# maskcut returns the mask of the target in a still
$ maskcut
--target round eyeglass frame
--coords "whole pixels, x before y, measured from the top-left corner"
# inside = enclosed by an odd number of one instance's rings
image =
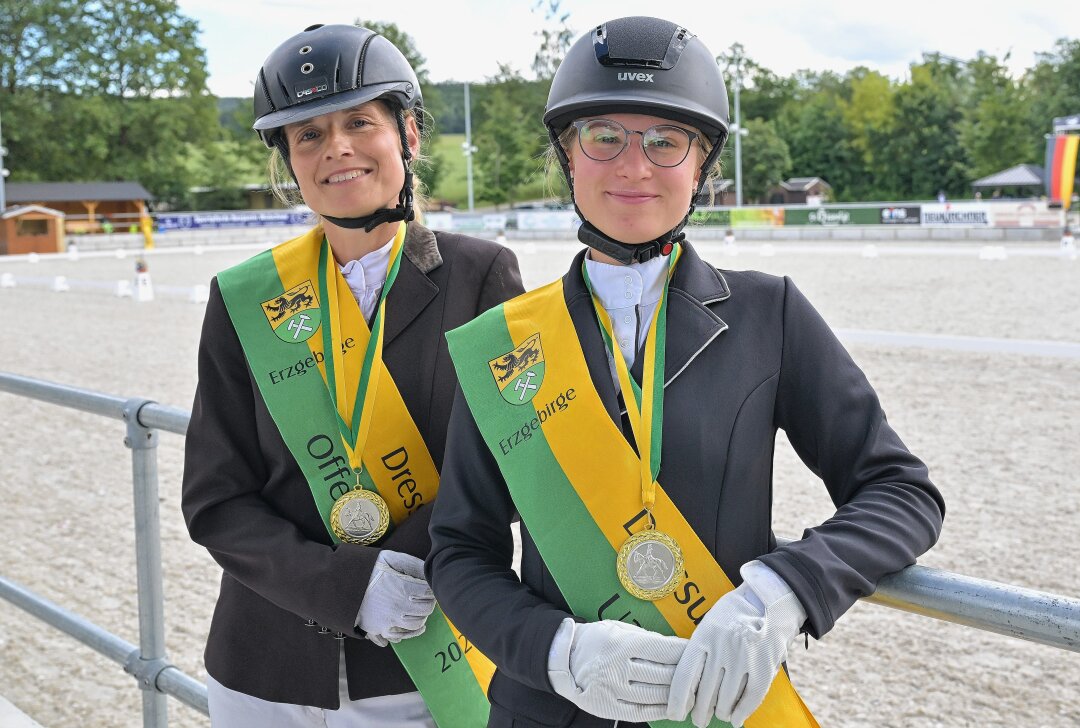
[[[572,121],[571,125],[577,132],[577,143],[583,154],[594,161],[603,162],[612,161],[620,156],[630,144],[630,134],[636,134],[640,136],[640,143],[644,156],[654,165],[663,168],[673,168],[682,164],[688,156],[693,143],[701,138],[701,134],[673,124],[655,124],[642,131],[629,129],[619,122],[604,118],[591,118]],[[658,128],[666,128],[675,129],[685,134],[688,138],[688,143],[684,155],[676,164],[660,164],[651,157],[648,150],[645,146],[644,140],[647,133]],[[612,156],[605,159],[598,159],[587,152],[582,142],[582,130],[586,125],[600,121],[613,125],[622,129],[625,133],[625,138],[622,147]]]

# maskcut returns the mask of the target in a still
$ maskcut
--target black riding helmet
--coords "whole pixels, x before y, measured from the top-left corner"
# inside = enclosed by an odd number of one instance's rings
[[[695,35],[669,21],[648,17],[627,17],[601,24],[573,44],[554,76],[546,108],[544,120],[582,223],[578,233],[580,241],[626,264],[669,253],[673,244],[685,238],[682,231],[694,209],[693,202],[684,218],[677,226],[655,240],[632,246],[613,239],[590,223],[577,206],[567,155],[558,137],[578,117],[608,113],[641,113],[691,124],[714,144],[701,169],[696,196],[705,182],[706,173],[716,161],[728,136],[728,101],[724,80],[713,55]]]
[[[268,148],[278,148],[292,173],[288,144],[280,130],[286,125],[379,99],[389,103],[395,115],[402,145],[405,180],[396,209],[380,209],[367,216],[356,218],[322,217],[342,227],[372,229],[385,222],[414,219],[411,160],[403,111],[422,108],[422,97],[415,72],[401,52],[388,40],[369,29],[346,25],[313,25],[281,44],[265,60],[256,81],[254,93],[254,128]],[[422,129],[422,114],[416,113],[416,122]]]

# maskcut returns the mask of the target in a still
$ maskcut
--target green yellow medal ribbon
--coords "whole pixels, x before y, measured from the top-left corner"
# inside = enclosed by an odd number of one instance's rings
[[[684,567],[683,552],[677,540],[667,533],[657,529],[653,511],[656,501],[657,478],[661,462],[666,338],[666,310],[670,281],[682,249],[677,245],[669,258],[661,298],[653,314],[646,338],[641,388],[630,376],[624,355],[615,346],[613,324],[592,287],[586,264],[582,263],[582,275],[591,298],[605,344],[616,368],[630,425],[638,447],[637,460],[641,499],[645,514],[643,530],[633,534],[621,544],[616,565],[616,570],[621,583],[635,597],[650,601],[660,599],[672,593],[681,584]]]
[[[363,492],[377,493],[395,524],[406,520],[420,505],[431,502],[437,493],[439,473],[390,373],[382,361],[387,295],[400,269],[406,225],[401,224],[395,237],[377,313],[370,330],[332,257],[321,227],[273,248],[217,275],[221,293],[259,391],[284,441],[304,475],[326,529],[335,543],[342,539],[334,530],[333,509],[362,486]],[[481,728],[487,724],[489,709],[486,694],[495,667],[436,607],[423,634],[392,646],[441,728]],[[351,472],[338,468],[337,441],[344,445],[353,477],[345,481],[340,476]]]
[[[337,415],[339,433],[348,454],[350,464],[358,476],[362,469],[362,455],[373,418],[375,401],[383,365],[382,359],[386,300],[400,268],[406,226],[401,224],[392,242],[386,276],[370,331],[360,371],[354,388],[349,386],[350,377],[342,347],[333,343],[344,341],[338,297],[338,286],[328,284],[333,281],[335,264],[328,241],[324,238],[320,251],[319,270],[319,289],[323,324],[322,329],[323,351],[332,353],[324,359],[325,382]]]
[[[664,375],[666,344],[666,314],[669,284],[682,251],[682,247],[676,244],[669,257],[665,283],[660,301],[653,314],[646,338],[641,387],[631,377],[624,357],[615,344],[614,326],[595,292],[584,261],[581,266],[585,284],[590,293],[605,345],[615,364],[628,417],[639,452],[642,504],[650,514],[655,503],[656,481],[661,465],[664,388]],[[633,399],[626,395],[632,391]]]

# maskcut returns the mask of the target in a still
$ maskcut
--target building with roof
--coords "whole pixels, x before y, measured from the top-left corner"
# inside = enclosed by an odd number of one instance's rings
[[[1044,187],[1044,170],[1041,166],[1029,164],[1021,164],[984,177],[972,183],[972,188],[977,192],[981,192],[983,199],[987,197],[986,191],[990,189],[992,197],[1036,197],[1041,194]]]
[[[767,195],[767,204],[807,204],[812,205],[821,204],[830,198],[832,190],[831,185],[819,177],[794,177],[780,183],[778,187],[773,188]]]
[[[138,182],[120,182],[49,182],[9,183],[5,186],[8,205],[34,205],[53,209],[66,214],[65,224],[67,232],[98,232],[102,230],[102,223],[107,221],[117,228],[138,224],[139,219],[148,213],[148,204],[155,198]]]
[[[36,205],[11,206],[0,214],[0,254],[47,253],[61,252],[65,249],[64,212]]]

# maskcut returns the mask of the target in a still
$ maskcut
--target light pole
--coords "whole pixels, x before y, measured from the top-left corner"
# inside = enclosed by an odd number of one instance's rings
[[[744,132],[741,126],[740,92],[741,84],[741,64],[743,59],[740,45],[733,47],[734,81],[735,122],[730,128],[735,137],[735,171],[736,193],[736,206],[741,207],[743,203],[742,184],[741,138]]]
[[[473,179],[472,160],[473,154],[477,151],[477,147],[472,145],[471,136],[471,109],[469,87],[469,83],[465,82],[464,87],[465,131],[465,140],[462,145],[463,153],[466,158],[468,209],[471,213],[474,209],[474,202]]]
[[[8,169],[4,166],[4,159],[7,153],[7,149],[3,146],[2,131],[2,122],[0,122],[0,215],[6,210],[6,197],[5,186],[6,178],[10,173]]]

